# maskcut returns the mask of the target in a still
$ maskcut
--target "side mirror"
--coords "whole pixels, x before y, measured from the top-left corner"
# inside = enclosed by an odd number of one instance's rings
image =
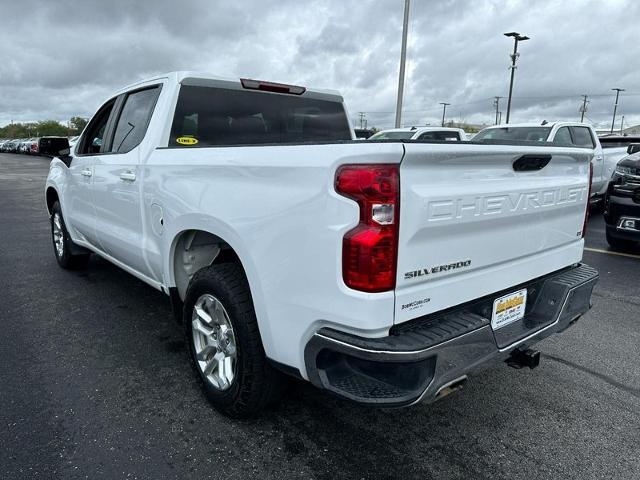
[[[640,144],[636,143],[637,144],[630,144],[627,148],[627,153],[630,155],[635,153],[640,152]]]
[[[70,155],[70,148],[68,140],[66,137],[43,137],[39,139],[38,152],[42,155],[53,157],[60,157],[61,159]]]

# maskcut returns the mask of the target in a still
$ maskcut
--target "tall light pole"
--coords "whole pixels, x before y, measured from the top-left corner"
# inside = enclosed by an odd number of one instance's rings
[[[441,124],[444,128],[445,122],[446,107],[451,104],[450,103],[442,102],[439,103],[442,105],[443,105],[442,124]]]
[[[395,123],[395,128],[401,128],[401,116],[403,96],[403,92],[405,71],[406,51],[408,28],[409,18],[410,0],[405,0],[402,41],[399,76]]]
[[[518,46],[518,42],[523,41],[529,40],[530,37],[514,32],[504,33],[505,36],[514,38],[514,48],[512,56],[511,54],[512,63],[510,67],[511,71],[510,78],[510,83],[506,116],[506,124],[509,123],[513,89],[514,77],[516,66],[516,62],[519,55],[517,51]]]
[[[616,91],[616,95],[614,107],[613,118],[610,133],[613,134],[613,132],[615,124],[616,112],[617,114],[618,101],[620,92],[624,92],[625,90],[626,89],[616,88],[612,88],[611,91]]]

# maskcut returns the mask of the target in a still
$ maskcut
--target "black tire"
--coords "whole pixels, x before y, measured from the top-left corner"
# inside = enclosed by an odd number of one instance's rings
[[[610,247],[615,250],[619,250],[626,251],[632,248],[636,245],[636,242],[628,240],[622,239],[617,238],[610,235],[609,231],[607,229],[606,236],[606,240]]]
[[[52,207],[51,224],[52,242],[55,256],[58,263],[62,268],[71,270],[84,268],[88,264],[91,254],[81,247],[73,243],[66,227],[59,202],[56,201]],[[62,233],[62,249],[61,253],[56,246],[56,242],[54,230],[55,228],[54,223],[59,217]]]
[[[207,398],[218,411],[233,418],[245,418],[255,416],[280,397],[284,384],[284,375],[270,365],[267,360],[261,339],[248,282],[240,265],[236,263],[225,263],[204,268],[197,272],[191,280],[185,298],[183,315],[186,339],[191,362]],[[229,387],[225,390],[221,390],[214,386],[199,368],[195,353],[195,348],[192,327],[192,318],[194,306],[199,298],[208,293],[219,301],[226,310],[234,332],[237,351],[235,375]]]

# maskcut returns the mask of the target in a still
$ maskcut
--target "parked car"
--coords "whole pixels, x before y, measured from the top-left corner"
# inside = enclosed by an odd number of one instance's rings
[[[619,160],[626,155],[626,148],[612,148],[604,150],[592,125],[576,122],[560,122],[550,123],[544,122],[540,124],[513,124],[488,127],[479,132],[473,139],[474,142],[487,142],[508,140],[513,141],[538,142],[545,142],[590,149],[593,156],[592,162],[593,170],[592,201],[600,203],[604,197],[610,179]]]
[[[39,153],[39,142],[40,138],[36,137],[31,140],[28,153],[32,155],[38,155]]]
[[[622,135],[608,135],[604,136],[600,136],[599,140],[604,150],[613,149],[622,149],[626,152],[627,147],[632,144],[640,144],[640,136]]]
[[[17,153],[20,144],[23,139],[13,139],[5,143],[4,148],[4,152],[9,153]]]
[[[37,140],[36,138],[30,138],[26,139],[23,139],[20,143],[18,150],[19,150],[18,153],[26,154],[30,154],[34,141],[38,141]]]
[[[618,163],[608,188],[605,200],[604,218],[606,223],[606,238],[609,245],[615,249],[627,249],[632,247],[640,241],[640,143],[628,146],[628,156],[624,158]]]
[[[461,387],[477,366],[506,359],[513,366],[536,367],[540,356],[531,346],[544,337],[566,329],[588,311],[598,272],[582,263],[591,152],[554,145],[482,145],[458,142],[356,142],[339,93],[247,79],[237,81],[188,72],[177,72],[129,86],[107,99],[87,126],[71,155],[66,138],[40,140],[41,153],[55,156],[44,187],[55,257],[62,268],[81,268],[94,252],[169,296],[178,321],[182,326],[193,366],[207,396],[217,409],[231,416],[252,415],[276,398],[283,372],[303,379],[344,398],[372,406],[406,406],[421,400],[431,402]]]
[[[404,139],[409,140],[453,141],[462,141],[466,140],[466,134],[462,129],[445,127],[413,127],[409,128],[402,128],[383,130],[369,137],[368,140],[400,140]]]

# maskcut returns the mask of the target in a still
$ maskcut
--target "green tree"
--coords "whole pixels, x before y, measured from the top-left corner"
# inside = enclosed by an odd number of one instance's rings
[[[38,136],[66,136],[70,133],[68,127],[55,120],[46,120],[37,122],[36,127]]]
[[[72,129],[71,133],[74,135],[80,135],[80,134],[83,130],[88,122],[87,119],[77,116],[75,116],[70,119],[70,124]]]

